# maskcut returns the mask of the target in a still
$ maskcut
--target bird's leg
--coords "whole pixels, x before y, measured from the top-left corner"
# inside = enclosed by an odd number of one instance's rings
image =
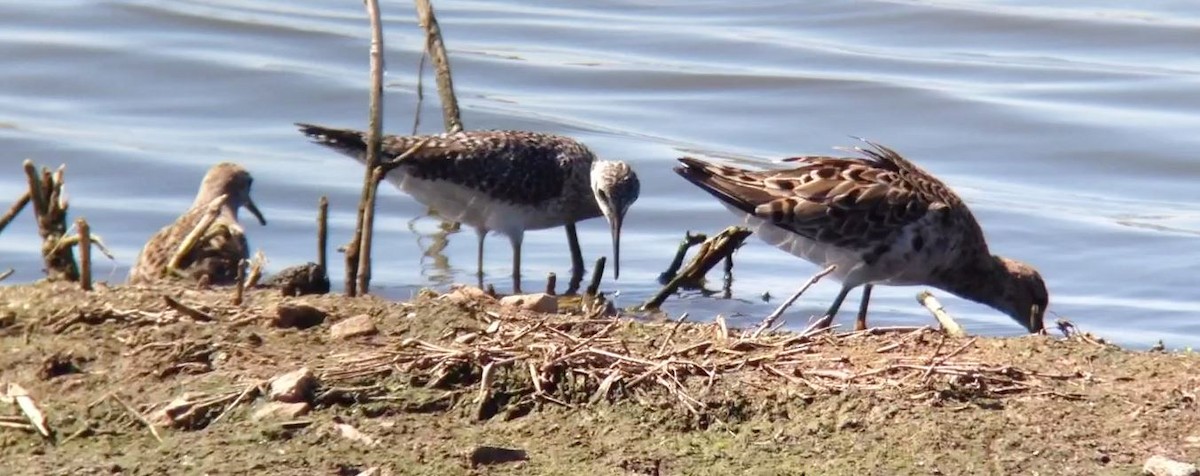
[[[510,235],[510,241],[512,245],[513,253],[513,269],[512,273],[513,283],[513,294],[521,294],[520,274],[521,260],[521,251],[523,239],[523,232],[519,231]]]
[[[855,329],[857,331],[866,330],[866,318],[871,292],[874,285],[866,284],[863,288],[862,298],[860,304],[859,312],[856,320]]]
[[[484,241],[488,230],[484,229],[477,229],[477,276],[479,287],[483,289],[483,267],[484,245]]]
[[[847,295],[853,287],[851,286],[844,286],[839,293],[830,307],[825,313],[821,320],[816,324],[811,327],[814,329],[821,329],[830,327],[834,318]]]
[[[581,284],[585,270],[584,263],[578,238],[576,227],[574,221],[565,225],[571,255],[572,265],[572,272],[568,287],[567,294],[575,294],[578,290]]]

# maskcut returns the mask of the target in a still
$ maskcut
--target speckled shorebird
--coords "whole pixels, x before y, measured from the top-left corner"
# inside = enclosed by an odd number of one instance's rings
[[[784,160],[799,165],[789,170],[752,171],[706,163],[692,158],[679,158],[683,165],[674,170],[684,178],[720,199],[730,210],[744,217],[748,226],[764,241],[824,268],[837,265],[831,276],[841,281],[843,287],[825,315],[831,320],[848,294],[855,286],[864,286],[856,327],[863,330],[872,285],[929,285],[1004,312],[1032,332],[1041,331],[1049,294],[1039,273],[1028,264],[991,254],[980,226],[964,202],[943,182],[884,146],[868,142],[870,148],[855,148],[862,157],[805,156]]]
[[[561,226],[566,227],[574,272],[581,273],[584,266],[574,223],[603,215],[609,223],[612,237],[614,278],[619,278],[620,234],[625,214],[638,197],[641,188],[636,174],[625,162],[597,160],[587,147],[568,137],[525,131],[473,131],[425,136],[385,136],[382,141],[383,160],[394,160],[419,142],[424,144],[386,177],[396,186],[447,219],[471,225],[478,233],[477,271],[482,277],[484,237],[491,230],[509,236],[513,251],[513,288],[520,293],[521,245],[525,231]],[[364,132],[297,123],[302,133],[317,142],[365,163],[366,139]]]
[[[229,284],[235,282],[240,260],[248,258],[248,247],[243,228],[238,220],[238,210],[244,206],[265,226],[266,221],[249,195],[253,178],[241,165],[225,162],[214,166],[206,173],[192,206],[176,220],[153,235],[142,249],[129,275],[129,283],[143,283],[178,277],[194,280],[206,279],[210,284]],[[181,245],[218,201],[223,202],[219,204],[215,218],[174,270],[167,269]]]

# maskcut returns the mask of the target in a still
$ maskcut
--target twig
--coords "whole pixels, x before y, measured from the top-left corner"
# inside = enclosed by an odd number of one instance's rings
[[[547,277],[547,281],[545,293],[548,295],[552,296],[556,295],[556,275],[554,272],[550,272]]]
[[[967,335],[965,330],[945,311],[942,305],[928,290],[918,293],[917,297],[917,301],[925,307],[935,318],[939,323],[944,333],[952,337],[964,337]]]
[[[370,175],[370,185],[367,197],[367,205],[364,209],[363,222],[363,230],[359,244],[358,269],[356,276],[358,281],[357,286],[358,295],[364,295],[369,293],[369,289],[371,274],[371,253],[373,241],[373,229],[376,199],[379,185],[385,173],[380,166],[375,166]]]
[[[317,264],[321,267],[322,271],[328,274],[327,262],[328,224],[328,214],[329,202],[327,196],[322,195],[319,200],[317,223]]]
[[[429,0],[415,0],[420,24],[426,30],[426,49],[429,53],[434,64],[439,94],[441,100],[446,131],[452,133],[462,131],[463,127],[456,97],[454,92],[450,66],[445,46],[433,8]]]
[[[683,263],[685,257],[688,250],[692,247],[700,244],[707,240],[707,236],[702,233],[693,234],[691,231],[687,231],[684,238],[681,242],[672,261],[667,268],[659,276],[659,281],[664,284],[668,282],[676,276]]]
[[[15,270],[11,268],[3,272],[0,272],[0,281],[2,281],[12,275],[15,271]]]
[[[195,320],[209,322],[214,321],[217,319],[209,314],[186,305],[168,295],[162,295],[163,299],[168,307]]]
[[[212,420],[207,426],[210,427],[220,421],[228,414],[244,399],[253,393],[258,391],[263,382],[257,382],[249,386],[237,395],[233,402],[228,405],[222,413]]]
[[[594,267],[590,283],[586,289],[586,294],[589,295],[594,296],[598,294],[606,262],[606,256],[602,256],[598,258]]]
[[[2,232],[7,226],[25,207],[31,201],[31,193],[27,190],[10,208],[0,219],[0,232]]]
[[[154,425],[139,412],[114,393],[110,393],[108,397],[120,405],[136,419],[149,429],[149,431],[152,435],[160,444],[163,444],[164,442]]]
[[[751,338],[757,338],[770,327],[774,325],[775,321],[808,289],[822,278],[837,269],[837,265],[831,265],[826,268],[818,272],[808,279],[801,288],[762,321],[756,329],[751,333]]]
[[[642,310],[649,310],[658,309],[666,299],[681,287],[689,284],[694,286],[703,281],[705,275],[724,258],[731,255],[737,250],[751,233],[749,229],[737,226],[731,226],[714,236],[701,243],[699,250],[683,271],[674,276],[659,292],[642,306]]]
[[[90,228],[87,222],[83,217],[76,220],[76,226],[79,238],[80,281],[81,287],[84,291],[92,291],[91,257],[91,239]]]
[[[425,47],[422,51],[419,61],[417,74],[416,95],[417,99],[414,111],[414,120],[411,135],[416,135],[420,126],[421,113],[424,97],[423,73],[429,55],[428,48],[428,39]]]
[[[181,267],[184,261],[207,231],[210,225],[215,221],[228,198],[228,194],[223,194],[208,204],[205,213],[183,240],[167,265],[168,272],[173,272]]]
[[[663,352],[670,343],[679,328],[688,317],[688,313],[685,312],[676,319],[667,335],[657,349],[657,355],[661,356]],[[661,357],[655,357],[660,359]]]

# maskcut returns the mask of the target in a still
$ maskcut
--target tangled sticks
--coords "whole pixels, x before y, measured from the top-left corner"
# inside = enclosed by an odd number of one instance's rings
[[[836,334],[817,331],[805,334],[781,333],[760,334],[728,328],[720,318],[714,324],[684,324],[681,320],[668,324],[646,325],[623,319],[601,318],[597,315],[536,315],[502,309],[478,311],[479,328],[453,330],[437,340],[404,339],[393,350],[344,356],[323,369],[323,382],[353,381],[395,372],[410,375],[416,384],[460,392],[477,386],[476,417],[484,420],[500,413],[526,412],[535,403],[549,403],[569,407],[610,399],[630,398],[644,402],[663,394],[704,422],[711,403],[704,400],[719,385],[731,383],[740,388],[791,385],[803,393],[833,393],[852,390],[921,394],[932,400],[945,399],[999,398],[1016,395],[1038,395],[1076,399],[1077,395],[1057,390],[1050,382],[1077,379],[1077,375],[1042,373],[1007,365],[993,365],[969,356],[977,341],[954,339],[927,327],[897,327]]]

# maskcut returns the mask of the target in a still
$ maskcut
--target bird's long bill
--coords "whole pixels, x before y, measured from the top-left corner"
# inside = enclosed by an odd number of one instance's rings
[[[253,214],[258,220],[261,224],[265,226],[267,222],[261,212],[251,198],[246,200],[245,208]]]
[[[613,251],[613,261],[614,279],[619,279],[620,247],[620,237],[623,218],[619,215],[614,215],[613,220],[610,221],[610,226],[612,235]]]

